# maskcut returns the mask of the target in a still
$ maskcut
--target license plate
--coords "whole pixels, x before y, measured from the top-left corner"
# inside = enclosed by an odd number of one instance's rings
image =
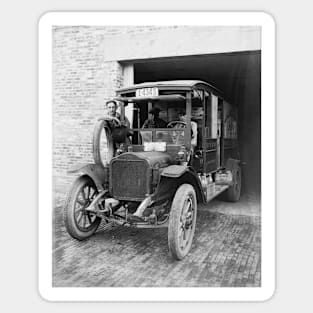
[[[158,88],[154,87],[149,87],[151,88],[145,88],[137,89],[136,92],[136,97],[147,97],[158,96]]]

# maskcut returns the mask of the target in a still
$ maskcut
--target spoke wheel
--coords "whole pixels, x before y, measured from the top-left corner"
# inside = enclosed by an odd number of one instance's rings
[[[189,252],[191,247],[196,225],[197,207],[196,194],[194,189],[191,185],[187,184],[182,184],[178,189],[175,194],[172,204],[169,221],[168,237],[169,251],[173,258],[180,260],[184,258]]]
[[[86,176],[82,176],[77,179],[74,183],[69,193],[67,202],[65,207],[64,216],[64,222],[67,230],[70,235],[74,238],[81,240],[85,239],[89,237],[95,232],[99,225],[101,219],[91,212],[86,210],[98,193],[97,188],[92,179]]]

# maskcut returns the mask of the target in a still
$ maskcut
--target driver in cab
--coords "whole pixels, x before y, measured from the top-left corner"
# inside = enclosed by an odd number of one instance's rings
[[[167,123],[163,120],[159,118],[159,114],[161,110],[157,107],[153,107],[155,108],[150,109],[149,113],[149,117],[144,123],[142,127],[143,128],[165,128],[167,127]]]

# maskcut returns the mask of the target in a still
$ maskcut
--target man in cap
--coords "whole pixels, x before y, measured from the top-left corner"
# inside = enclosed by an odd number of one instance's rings
[[[159,113],[161,110],[157,107],[153,107],[149,112],[149,117],[144,123],[142,128],[165,128],[167,127],[167,123],[163,120],[159,118]]]
[[[106,118],[111,120],[111,126],[121,126],[121,117],[119,113],[117,111],[117,102],[114,100],[110,100],[106,102],[106,105],[107,113],[105,116]],[[130,127],[130,123],[125,115],[124,120],[125,118],[124,125],[125,126],[128,128]]]
[[[118,103],[114,100],[110,100],[106,102],[106,111],[107,111],[104,117],[108,121],[110,130],[111,130],[113,142],[114,142],[114,148],[115,150],[119,149],[121,144],[129,143],[130,139],[129,136],[133,135],[131,134],[133,133],[129,130],[130,126],[130,123],[126,116],[124,116],[124,122],[121,121],[121,116],[119,112],[117,112]]]

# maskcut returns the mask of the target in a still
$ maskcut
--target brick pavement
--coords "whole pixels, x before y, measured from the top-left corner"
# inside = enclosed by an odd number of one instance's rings
[[[258,198],[253,196],[245,196],[237,203],[226,203],[219,200],[214,200],[207,205],[199,207],[196,231],[191,252],[181,261],[173,261],[169,255],[167,244],[167,229],[140,229],[106,226],[102,224],[94,236],[82,242],[72,239],[65,230],[62,219],[62,207],[56,207],[54,217],[53,268],[53,285],[67,287],[136,287],[170,286],[175,287],[256,287],[261,286],[261,229],[260,202]]]

